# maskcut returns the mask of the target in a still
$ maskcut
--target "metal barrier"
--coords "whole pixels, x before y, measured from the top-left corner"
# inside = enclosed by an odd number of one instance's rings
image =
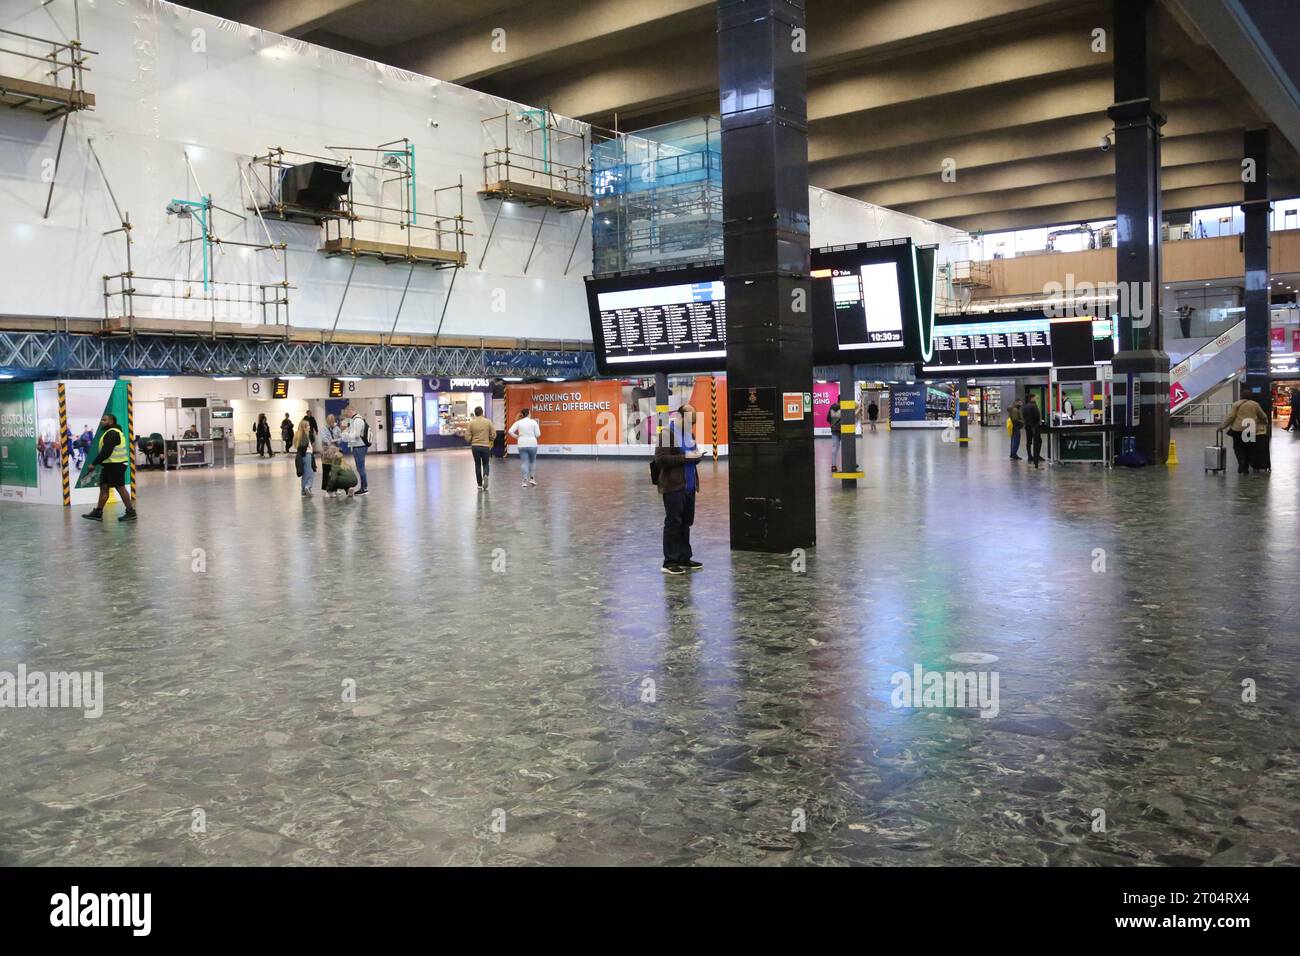
[[[1232,403],[1217,403],[1203,402],[1201,403],[1191,403],[1185,406],[1172,416],[1174,421],[1179,421],[1187,425],[1217,425],[1221,423]]]

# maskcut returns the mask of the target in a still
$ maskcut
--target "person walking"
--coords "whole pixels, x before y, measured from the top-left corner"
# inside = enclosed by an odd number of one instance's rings
[[[1015,399],[1010,408],[1008,414],[1010,441],[1010,460],[1016,461],[1023,460],[1018,454],[1024,422],[1021,400]]]
[[[125,512],[117,519],[124,522],[137,520],[137,514],[132,496],[126,485],[126,475],[129,458],[129,446],[115,416],[105,412],[100,421],[101,433],[98,455],[91,464],[100,468],[98,505],[90,512],[83,514],[83,518],[102,522],[104,509],[111,490],[115,490],[125,507]]]
[[[1233,402],[1220,426],[1220,430],[1226,429],[1232,437],[1234,454],[1238,463],[1237,474],[1248,474],[1252,465],[1257,473],[1269,470],[1268,429],[1268,416],[1258,402],[1248,396]],[[1255,423],[1251,440],[1247,440],[1251,419]]]
[[[518,420],[509,427],[508,434],[516,438],[524,486],[536,486],[535,468],[541,431],[539,423],[530,417],[530,409],[524,408],[519,411]]]
[[[313,436],[309,421],[305,417],[299,424],[295,433],[292,437],[292,442],[296,450],[295,464],[296,472],[301,480],[301,497],[311,497],[315,470],[315,458],[313,446]]]
[[[838,473],[841,447],[841,436],[840,427],[842,418],[841,411],[836,400],[827,411],[827,421],[830,429],[832,441],[832,452],[831,469],[832,473]]]
[[[257,452],[259,457],[274,457],[274,452],[271,443],[271,430],[265,413],[260,413],[255,426],[255,431],[257,442]],[[265,448],[266,455],[262,454]]]
[[[322,487],[330,497],[334,497],[337,493],[331,490],[331,472],[334,464],[341,456],[339,445],[341,438],[341,432],[333,415],[327,415],[324,429],[320,431],[319,438],[321,449],[322,475]]]
[[[868,404],[867,413],[871,431],[875,433],[877,421],[879,417],[879,405],[873,400]]]
[[[284,453],[289,454],[295,436],[295,428],[291,419],[290,414],[286,412],[284,418],[280,424],[281,437],[284,444]]]
[[[481,491],[487,491],[488,485],[491,453],[495,430],[490,420],[486,419],[482,406],[474,408],[473,416],[467,426],[466,438],[469,442],[474,460],[476,480]]]
[[[1293,431],[1300,432],[1300,403],[1300,389],[1292,388],[1290,391],[1290,412],[1287,430],[1288,432]]]
[[[1022,407],[1022,418],[1026,445],[1029,455],[1029,459],[1036,467],[1041,464],[1042,430],[1043,421],[1041,410],[1037,404],[1036,397],[1033,393],[1029,393]]]
[[[663,574],[678,575],[703,567],[702,563],[694,560],[690,539],[690,529],[693,524],[698,483],[697,463],[703,456],[693,436],[695,408],[684,403],[675,417],[670,414],[668,427],[659,435],[659,442],[655,450],[655,462],[658,466],[657,483],[665,511],[663,538]]]
[[[366,469],[366,455],[370,444],[368,423],[364,416],[353,407],[349,405],[344,411],[346,426],[344,430],[344,438],[351,451],[352,458],[358,477],[360,486],[356,493],[358,495],[368,494],[368,481]]]

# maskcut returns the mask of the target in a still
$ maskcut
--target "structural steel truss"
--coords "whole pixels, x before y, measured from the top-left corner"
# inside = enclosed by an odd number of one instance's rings
[[[555,372],[545,361],[572,357],[573,352],[556,350],[523,352],[463,347],[397,346],[299,342],[274,339],[217,338],[151,335],[108,337],[77,333],[36,331],[0,331],[0,367],[35,372],[48,376],[101,377],[154,372],[172,374],[269,376],[295,374],[319,377],[346,375],[389,377],[485,376],[486,361],[514,361],[508,375],[539,378]],[[587,378],[596,374],[592,352],[581,352],[581,366],[576,374]]]

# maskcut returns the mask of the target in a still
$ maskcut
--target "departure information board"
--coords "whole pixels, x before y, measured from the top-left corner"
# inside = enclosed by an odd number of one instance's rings
[[[587,285],[597,363],[603,374],[634,374],[658,371],[721,371],[726,365],[726,299],[721,266],[587,280]]]
[[[1091,366],[1110,362],[1115,354],[1114,323],[1111,319],[1051,319],[1041,311],[941,316],[934,328],[933,359],[922,366],[922,373],[994,371],[1043,370],[1053,367]]]
[[[928,359],[933,315],[934,249],[918,247],[905,239],[814,249],[811,253],[811,294],[815,364],[909,363]]]

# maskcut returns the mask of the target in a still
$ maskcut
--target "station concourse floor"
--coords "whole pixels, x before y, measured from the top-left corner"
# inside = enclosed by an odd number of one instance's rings
[[[985,428],[964,452],[933,431],[863,435],[864,480],[850,493],[829,476],[829,440],[817,440],[818,543],[801,574],[787,557],[728,551],[725,464],[704,463],[693,540],[704,569],[681,579],[660,574],[662,509],[643,461],[540,459],[537,488],[520,488],[517,461],[495,462],[490,491],[477,491],[467,450],[369,458],[372,494],[352,501],[301,499],[289,457],[206,471],[142,475],[139,523],[92,523],[65,509],[0,502],[0,669],[103,671],[105,708],[98,720],[67,709],[0,709],[0,864],[533,864],[1210,865],[1300,864],[1300,438],[1275,435],[1270,476],[1207,475],[1200,460],[1213,429],[1175,429],[1182,465],[1134,470],[1008,462],[1006,432]],[[891,706],[891,674],[925,670],[993,670],[999,677],[998,712]],[[951,655],[995,655],[974,666]]]

